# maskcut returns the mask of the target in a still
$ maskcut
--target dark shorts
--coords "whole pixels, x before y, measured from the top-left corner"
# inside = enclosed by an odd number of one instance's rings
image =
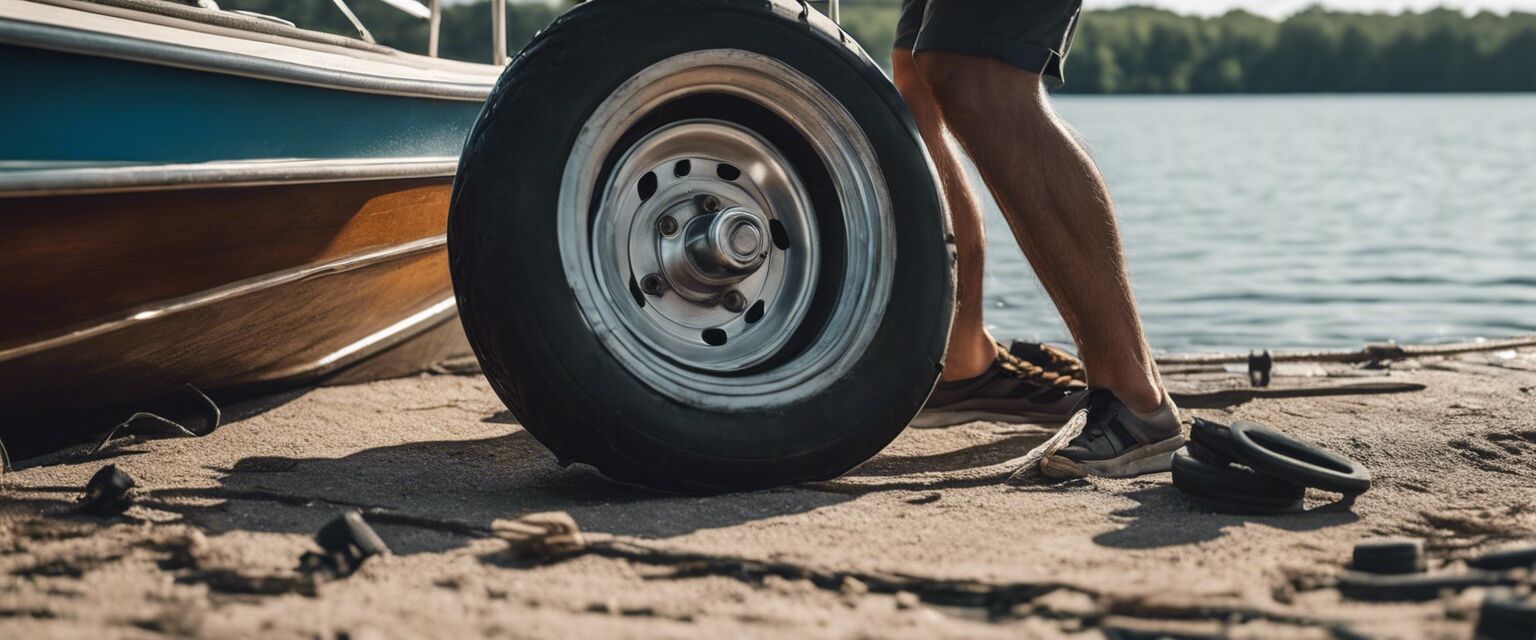
[[[1083,0],[904,0],[896,32],[895,47],[914,51],[935,50],[1000,59],[1020,68],[1059,80],[1063,79],[1062,67],[1071,45]]]

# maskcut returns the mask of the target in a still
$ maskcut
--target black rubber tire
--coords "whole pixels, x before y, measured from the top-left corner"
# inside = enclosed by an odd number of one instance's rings
[[[1187,445],[1191,455],[1204,462],[1219,466],[1230,464],[1236,460],[1235,445],[1232,440],[1230,426],[1200,418],[1194,418],[1190,433],[1191,444]]]
[[[1173,457],[1171,470],[1174,485],[1184,493],[1207,502],[1218,511],[1232,513],[1282,513],[1295,511],[1301,508],[1305,489],[1240,467],[1209,464],[1179,451]]]
[[[1355,461],[1314,444],[1294,438],[1279,431],[1249,421],[1237,421],[1230,427],[1234,446],[1233,452],[1239,461],[1259,472],[1293,484],[1349,495],[1357,495],[1369,489],[1371,482],[1371,473]]]
[[[755,0],[593,0],[573,7],[535,38],[504,72],[468,139],[455,181],[448,232],[451,269],[463,325],[490,384],[526,429],[564,463],[587,463],[614,480],[670,491],[693,493],[760,488],[835,477],[874,455],[899,434],[924,403],[940,371],[953,311],[953,241],[929,162],[905,104],[881,71],[855,44],[818,13],[802,20],[798,4]],[[890,195],[896,252],[890,300],[873,338],[850,371],[817,394],[732,412],[704,410],[669,399],[633,376],[601,343],[576,302],[557,247],[557,195],[567,157],[582,124],[613,89],[654,62],[685,52],[717,48],[740,49],[770,56],[807,75],[841,102],[874,146]]]

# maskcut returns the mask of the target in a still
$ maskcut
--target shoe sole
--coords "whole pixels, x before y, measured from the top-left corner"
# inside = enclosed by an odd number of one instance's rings
[[[1072,415],[1033,412],[1009,413],[985,410],[960,410],[958,411],[937,411],[920,413],[909,425],[914,428],[941,428],[982,421],[991,422],[1045,424],[1053,424],[1065,422]]]
[[[1115,478],[1126,478],[1171,470],[1173,454],[1185,445],[1187,438],[1181,434],[1134,449],[1114,458],[1102,460],[1072,460],[1092,475]]]

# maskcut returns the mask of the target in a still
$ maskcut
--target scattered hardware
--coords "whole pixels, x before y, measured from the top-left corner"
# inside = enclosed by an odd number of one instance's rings
[[[300,571],[312,573],[328,573],[338,577],[345,577],[356,571],[367,558],[390,553],[389,548],[371,527],[365,522],[361,513],[353,509],[323,526],[316,534],[314,539],[324,551],[320,553],[306,552],[300,559]]]
[[[101,516],[119,515],[132,505],[133,499],[131,491],[137,484],[130,476],[113,465],[109,464],[101,468],[87,483],[84,494],[79,499],[78,510],[84,513]]]
[[[492,524],[493,535],[509,542],[505,554],[511,559],[527,559],[548,560],[573,554],[586,549],[586,542],[573,518],[567,512],[544,512],[525,515],[514,519],[495,520]]]
[[[1244,513],[1283,513],[1300,509],[1306,488],[1311,487],[1351,495],[1359,494],[1370,487],[1370,472],[1349,458],[1252,422],[1239,421],[1229,426],[1196,417],[1185,450],[1174,455],[1172,467],[1174,485],[1185,493],[1213,505],[1217,510]]]
[[[1370,538],[1357,543],[1354,548],[1350,569],[1360,572],[1376,574],[1404,574],[1423,573],[1426,569],[1423,540],[1414,538]]]

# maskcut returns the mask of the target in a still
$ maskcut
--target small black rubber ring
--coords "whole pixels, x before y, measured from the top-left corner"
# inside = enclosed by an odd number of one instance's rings
[[[1369,489],[1371,482],[1370,472],[1355,461],[1314,444],[1297,439],[1278,431],[1252,422],[1236,421],[1231,427],[1235,453],[1238,461],[1261,473],[1295,484],[1348,495],[1360,494]]]

